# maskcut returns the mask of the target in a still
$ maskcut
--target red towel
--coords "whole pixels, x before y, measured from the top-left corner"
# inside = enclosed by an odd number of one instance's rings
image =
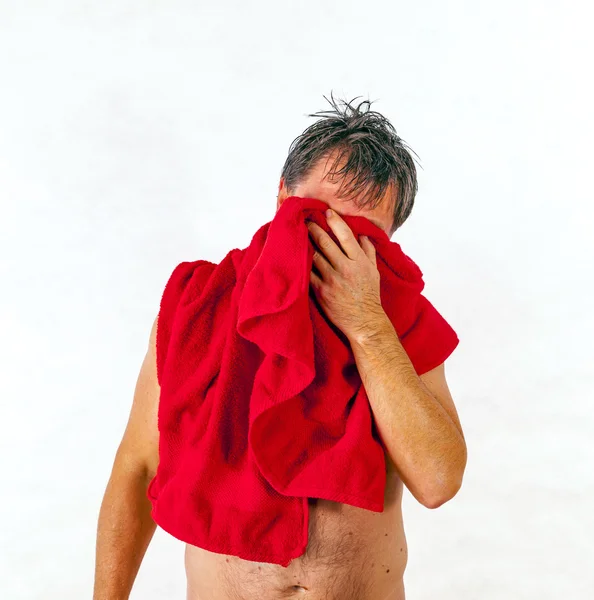
[[[154,521],[177,539],[210,551],[285,566],[305,552],[308,536],[308,497],[322,498],[382,513],[386,475],[384,451],[347,337],[324,314],[309,286],[313,248],[304,219],[315,221],[340,245],[325,219],[326,202],[293,196],[284,201],[272,221],[259,228],[247,249],[232,249],[218,265],[202,259],[179,264],[168,279],[161,301],[157,331],[157,370],[161,391],[158,416],[160,464],[148,490]],[[424,286],[421,270],[384,231],[362,216],[341,216],[356,235],[368,235],[376,247],[382,305],[419,375],[441,364],[459,344],[456,332],[421,293]]]

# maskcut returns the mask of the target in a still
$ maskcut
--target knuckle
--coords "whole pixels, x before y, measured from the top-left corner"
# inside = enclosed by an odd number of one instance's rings
[[[331,240],[329,236],[327,235],[323,235],[325,236],[320,236],[320,237],[317,241],[319,247],[322,249],[329,247]]]

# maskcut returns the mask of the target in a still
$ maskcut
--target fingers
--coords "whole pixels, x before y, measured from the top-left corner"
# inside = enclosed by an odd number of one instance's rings
[[[323,229],[314,222],[308,222],[307,225],[310,236],[317,246],[335,269],[338,269],[341,260],[345,260],[345,256],[343,252]]]
[[[313,257],[313,263],[320,273],[323,279],[327,281],[330,274],[331,266],[324,256],[316,250],[314,250]]]
[[[368,237],[363,234],[360,238],[360,243],[363,250],[368,258],[376,265],[376,249],[374,245]]]
[[[352,231],[339,214],[329,209],[327,216],[327,222],[339,241],[346,255],[351,259],[356,259],[361,249]],[[331,237],[327,236],[331,242]],[[326,233],[322,230],[324,234]]]

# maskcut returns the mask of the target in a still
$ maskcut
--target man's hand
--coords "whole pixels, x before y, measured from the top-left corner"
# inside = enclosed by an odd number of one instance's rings
[[[354,336],[368,326],[370,319],[385,317],[380,297],[380,276],[376,263],[376,251],[371,241],[365,236],[361,236],[361,244],[357,240],[346,222],[334,211],[326,217],[329,226],[341,244],[342,248],[338,246],[326,232],[314,222],[308,222],[307,226],[312,239],[319,250],[314,252],[313,263],[320,275],[311,270],[310,279],[317,299],[329,319],[349,338]]]

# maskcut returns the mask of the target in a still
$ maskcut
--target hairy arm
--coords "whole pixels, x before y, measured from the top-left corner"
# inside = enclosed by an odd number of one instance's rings
[[[377,427],[386,448],[403,482],[419,502],[429,508],[436,508],[451,499],[460,489],[467,459],[467,451],[464,437],[458,416],[445,379],[444,364],[419,377],[386,314],[370,321],[368,327],[349,337],[354,355],[362,381],[368,396]]]

